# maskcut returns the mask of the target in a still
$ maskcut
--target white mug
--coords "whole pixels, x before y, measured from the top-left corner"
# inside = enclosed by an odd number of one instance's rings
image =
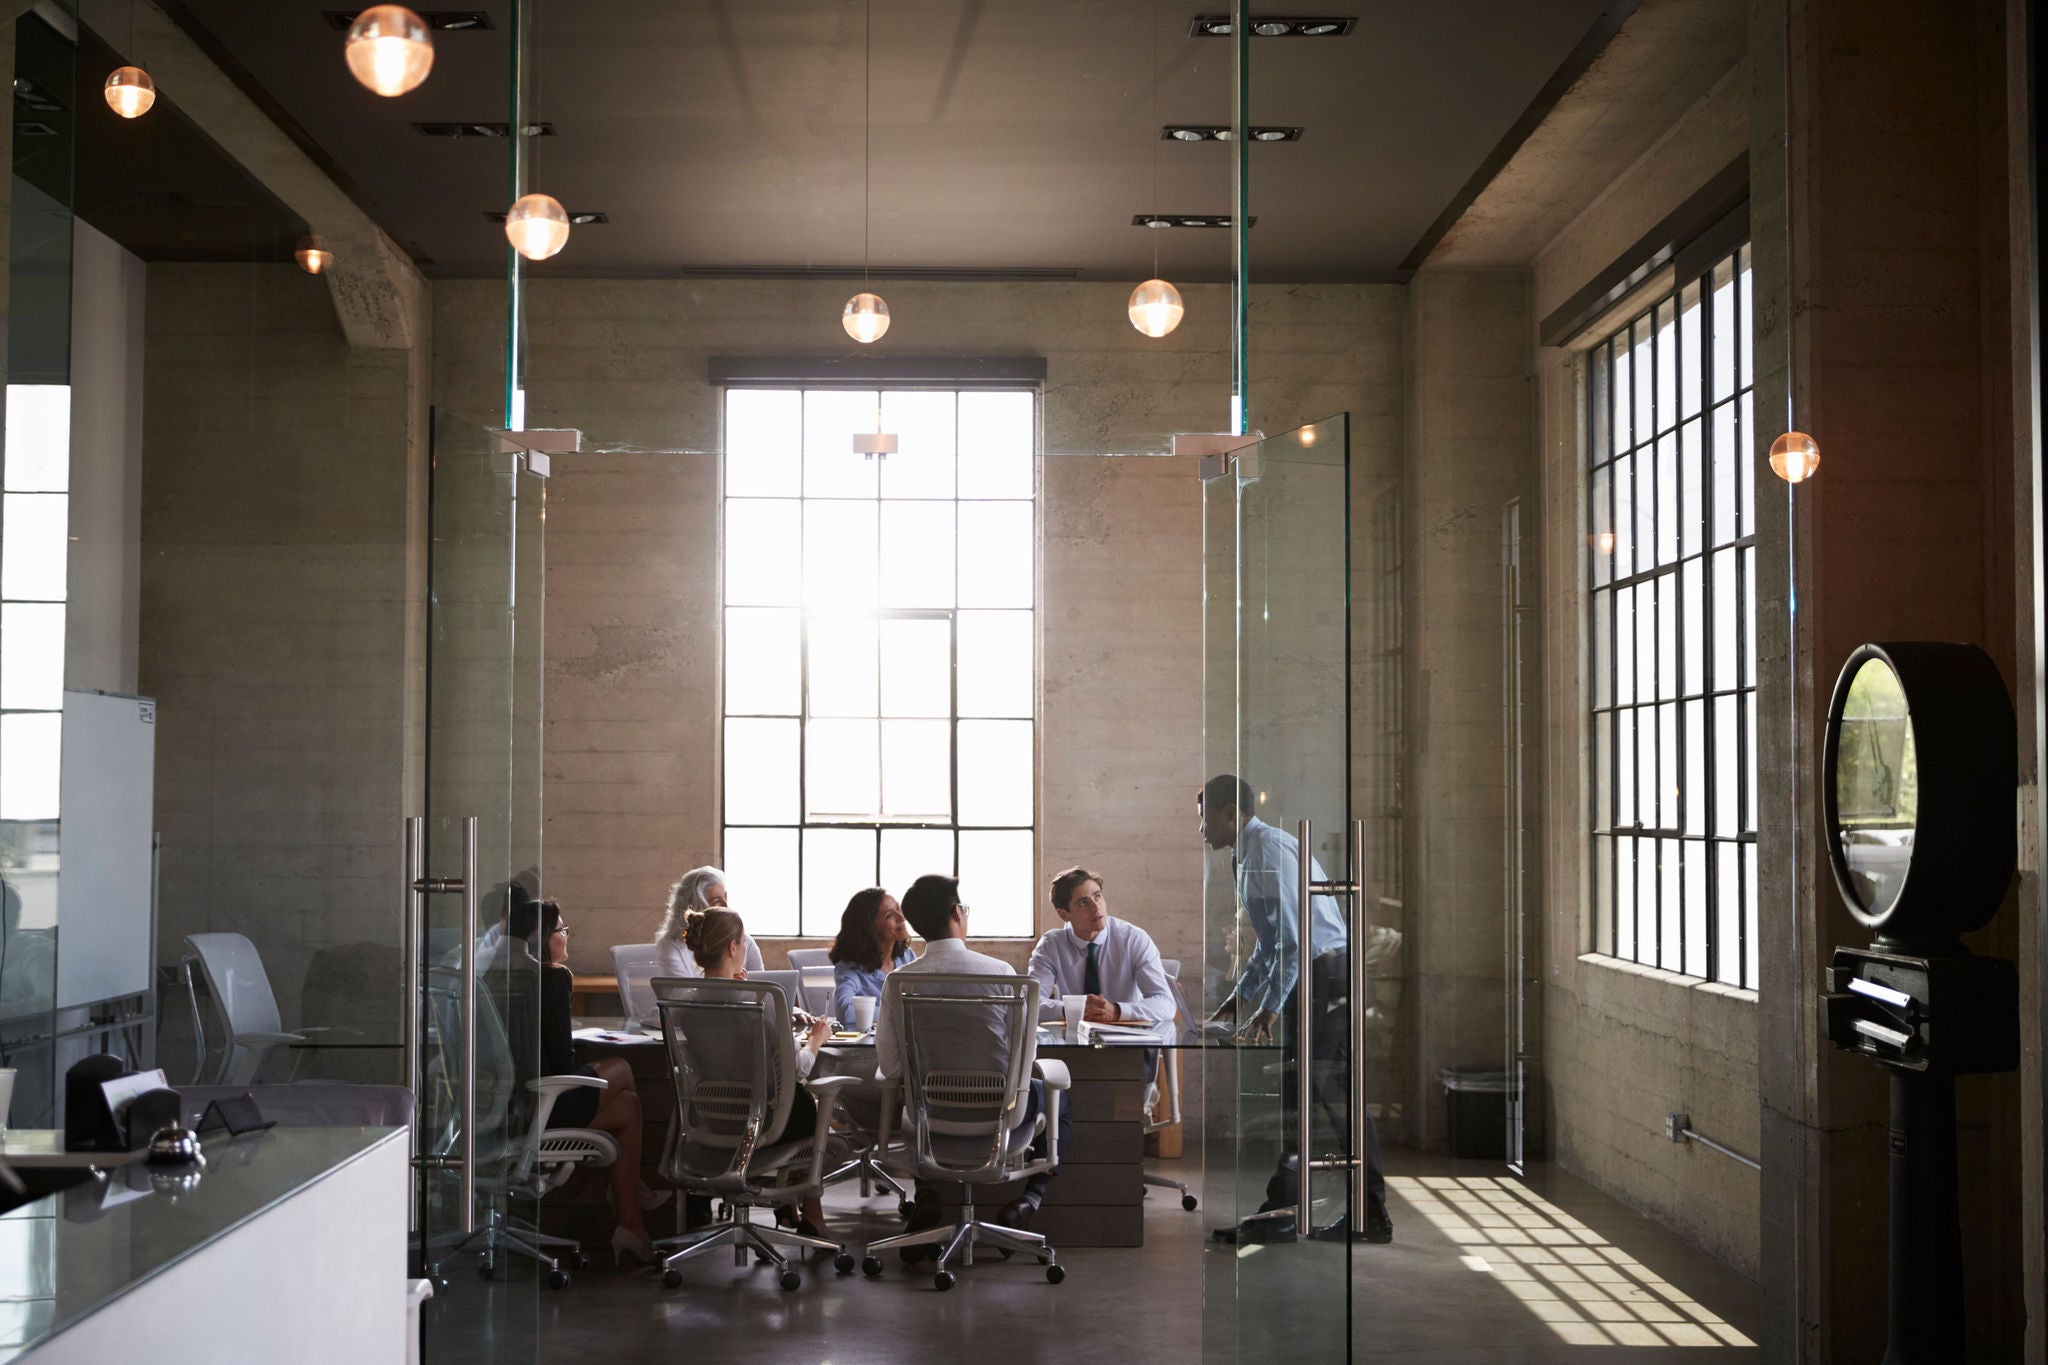
[[[7,1129],[12,1093],[16,1076],[16,1068],[0,1068],[0,1134],[4,1134]]]
[[[864,1034],[871,1030],[874,1024],[877,1005],[877,998],[867,996],[854,996],[852,1000],[852,1023],[855,1030]]]
[[[1081,1032],[1088,996],[1084,994],[1068,994],[1062,996],[1067,1041],[1078,1044],[1082,1040]]]

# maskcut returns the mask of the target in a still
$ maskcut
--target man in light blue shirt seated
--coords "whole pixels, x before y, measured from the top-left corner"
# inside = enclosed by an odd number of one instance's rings
[[[1146,1024],[1172,1020],[1176,1012],[1174,996],[1155,943],[1146,931],[1109,913],[1102,878],[1084,868],[1073,867],[1059,873],[1051,883],[1051,905],[1065,924],[1042,935],[1031,955],[1027,972],[1041,982],[1041,1015],[1059,1017],[1064,995],[1087,995],[1084,1019],[1092,1023]]]

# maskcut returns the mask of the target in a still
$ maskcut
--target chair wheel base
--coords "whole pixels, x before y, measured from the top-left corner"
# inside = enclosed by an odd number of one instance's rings
[[[476,1271],[481,1279],[490,1280],[494,1278],[496,1271],[495,1261],[490,1258],[484,1258],[479,1260]]]
[[[591,1266],[593,1261],[585,1254],[579,1250],[572,1257],[572,1269],[579,1271],[588,1270]]]
[[[879,1277],[884,1272],[884,1263],[878,1256],[868,1255],[861,1262],[860,1268],[864,1276],[871,1278]]]
[[[851,1274],[856,1269],[856,1260],[850,1253],[842,1252],[834,1257],[834,1268],[837,1273],[843,1275]]]
[[[1055,1263],[1046,1267],[1045,1274],[1048,1282],[1057,1285],[1065,1279],[1065,1268]]]
[[[784,1270],[778,1279],[782,1289],[786,1291],[795,1291],[801,1286],[801,1276],[796,1270]]]
[[[910,1200],[899,1201],[898,1210],[899,1216],[907,1221],[913,1214],[915,1207]]]
[[[552,1290],[564,1290],[570,1285],[570,1276],[568,1272],[558,1268],[550,1272],[547,1283]]]
[[[1197,1197],[1191,1194],[1184,1194],[1181,1200],[1181,1203],[1184,1210],[1193,1211],[1198,1207],[1198,1201]]]
[[[662,1276],[662,1282],[665,1288],[672,1290],[680,1288],[683,1282],[683,1275],[679,1269],[671,1268],[665,1271]]]
[[[934,1287],[937,1291],[944,1292],[950,1290],[956,1282],[953,1273],[946,1271],[940,1271],[935,1274],[933,1280]]]

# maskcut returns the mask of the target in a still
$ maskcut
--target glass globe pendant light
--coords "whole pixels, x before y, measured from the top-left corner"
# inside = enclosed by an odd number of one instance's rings
[[[1144,335],[1154,338],[1165,337],[1180,324],[1185,312],[1182,296],[1174,286],[1163,279],[1152,278],[1135,287],[1130,297],[1127,311],[1132,325]]]
[[[110,108],[123,119],[135,119],[148,111],[156,100],[156,91],[151,77],[141,67],[124,65],[112,72],[106,80],[103,93]]]
[[[888,305],[880,296],[870,292],[861,292],[847,301],[842,314],[842,325],[847,334],[859,343],[870,344],[881,338],[889,329],[890,317]]]
[[[294,255],[301,269],[311,275],[320,275],[333,264],[336,258],[334,252],[328,248],[323,238],[316,234],[312,234],[299,239]]]
[[[536,261],[548,259],[563,249],[570,232],[569,217],[560,202],[544,193],[529,193],[516,200],[506,217],[505,233],[513,248],[527,259]]]
[[[420,16],[405,6],[386,4],[365,9],[349,27],[344,54],[350,70],[361,84],[380,96],[397,97],[417,88],[429,75],[434,59],[430,30]]]
[[[1789,484],[1798,484],[1811,477],[1817,470],[1820,460],[1818,443],[1808,434],[1798,431],[1789,431],[1775,440],[1769,453],[1769,462],[1775,474]]]

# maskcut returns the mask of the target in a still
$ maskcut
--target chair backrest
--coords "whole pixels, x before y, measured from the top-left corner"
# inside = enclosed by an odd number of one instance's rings
[[[1177,1006],[1178,1032],[1184,1039],[1190,1036],[1199,1037],[1201,1021],[1193,1014],[1182,990],[1180,976],[1180,959],[1161,959],[1161,966],[1168,980]]]
[[[245,934],[221,932],[187,935],[188,954],[197,962],[213,1000],[225,1036],[223,1054],[214,1079],[220,1083],[252,1081],[254,1076],[244,1073],[245,1064],[252,1062],[251,1050],[232,1041],[238,1033],[282,1032],[280,1014],[259,953]]]
[[[885,990],[899,992],[909,1100],[919,1164],[964,1175],[993,1172],[1003,1165],[1012,1131],[1019,1122],[1035,1054],[1039,983],[1034,977],[907,973],[893,973]]]
[[[613,945],[610,949],[622,1006],[627,1017],[645,1022],[653,1022],[658,1016],[654,995],[649,982],[660,973],[657,943]]]
[[[496,991],[480,982],[476,995],[477,1108],[477,1148],[480,1164],[502,1154],[508,1141],[515,1092],[521,1091],[519,1069],[512,1051]],[[442,1080],[436,1102],[448,1107],[444,1114],[430,1114],[429,1131],[437,1130],[450,1145],[435,1154],[444,1154],[460,1141],[460,1077],[462,1066],[462,978],[459,969],[430,965],[425,969],[428,1010],[434,1026],[433,1054],[428,1059],[428,1066],[438,1065]]]
[[[677,1181],[745,1180],[747,1163],[755,1151],[778,1142],[791,1112],[797,1077],[787,998],[780,984],[755,977],[744,979],[656,977],[652,982],[675,1083],[677,1122],[665,1173]]]
[[[786,1004],[801,1004],[802,973],[797,970],[765,970],[748,972],[748,980],[773,984],[781,990]]]
[[[816,1017],[826,1017],[832,1013],[832,1001],[835,979],[835,969],[830,965],[821,966],[807,966],[799,969],[802,1009]]]
[[[788,950],[786,955],[790,968],[799,971],[809,968],[822,967],[830,969],[829,948],[793,948]]]
[[[413,1093],[402,1086],[324,1081],[269,1085],[205,1085],[176,1087],[183,1104],[186,1123],[196,1127],[210,1103],[247,1097],[254,1099],[263,1119],[285,1127],[405,1126],[412,1121],[415,1103]]]

